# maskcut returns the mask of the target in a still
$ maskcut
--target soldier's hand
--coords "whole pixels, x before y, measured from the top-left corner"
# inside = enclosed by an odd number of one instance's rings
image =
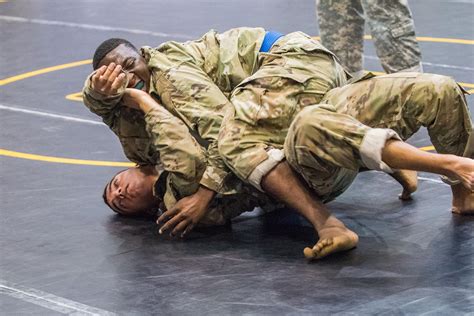
[[[170,230],[170,236],[174,237],[179,234],[183,237],[190,233],[195,226],[204,216],[208,210],[208,206],[215,193],[207,189],[201,189],[201,187],[196,193],[180,200],[171,208],[160,216],[157,221],[157,224],[163,224],[159,231],[160,235]]]
[[[92,77],[92,88],[97,92],[104,95],[108,96],[112,95],[117,94],[119,88],[123,86],[126,80],[126,75],[122,70],[122,66],[111,63],[107,66],[103,66],[96,70],[95,74]]]

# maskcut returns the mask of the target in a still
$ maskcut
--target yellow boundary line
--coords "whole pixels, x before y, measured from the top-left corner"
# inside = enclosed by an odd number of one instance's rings
[[[66,158],[38,155],[19,152],[2,149],[0,149],[0,156],[3,156],[31,160],[47,162],[56,163],[69,164],[82,165],[99,166],[122,167],[132,167],[136,165],[136,164],[129,162],[121,162],[105,161],[87,160]]]
[[[66,95],[66,97],[65,98],[72,101],[77,101],[81,102],[83,101],[82,92],[76,92],[78,93],[73,93]]]
[[[87,59],[89,60],[84,60],[65,64],[49,67],[29,72],[0,80],[0,86],[6,85],[7,84],[25,79],[39,75],[64,69],[71,68],[75,67],[92,63],[92,59]]]
[[[442,43],[459,44],[470,45],[474,45],[474,40],[459,39],[451,38],[445,38],[425,37],[416,37],[417,40],[421,42],[431,42]],[[372,40],[372,36],[368,35],[365,35],[363,39]]]

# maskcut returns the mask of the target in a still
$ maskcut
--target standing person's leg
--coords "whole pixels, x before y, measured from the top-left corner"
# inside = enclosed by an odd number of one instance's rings
[[[365,23],[363,10],[361,5],[360,0],[316,0],[316,11],[318,19],[320,36],[322,44],[335,54],[339,58],[341,62],[353,75],[357,76],[363,69],[363,45],[364,27]]]
[[[415,33],[415,28],[412,16],[408,4],[407,0],[362,0],[362,6],[366,16],[376,49],[377,54],[381,61],[383,67],[387,73],[403,71],[410,71],[423,72],[421,61],[421,51]]]

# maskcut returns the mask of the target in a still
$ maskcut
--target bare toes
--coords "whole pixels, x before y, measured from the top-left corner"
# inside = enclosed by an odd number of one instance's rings
[[[405,190],[399,195],[399,199],[405,201],[412,200],[412,197],[411,192]]]
[[[314,252],[312,248],[307,247],[305,248],[304,249],[304,256],[308,259],[313,259],[315,257]]]

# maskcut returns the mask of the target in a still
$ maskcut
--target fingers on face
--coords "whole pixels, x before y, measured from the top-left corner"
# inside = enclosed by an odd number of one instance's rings
[[[101,66],[100,68],[96,70],[96,71],[92,77],[92,81],[95,83],[97,83],[101,81],[103,79],[101,79],[107,68],[107,66]]]
[[[100,78],[105,72],[107,68],[108,67],[104,65],[97,69],[93,77],[94,78]]]
[[[112,84],[111,87],[111,89],[115,91],[119,89],[123,84],[125,77],[126,77],[124,73],[120,73],[115,79]]]
[[[116,65],[112,63],[111,63],[103,76],[106,82],[106,87],[110,89],[120,74],[121,74],[122,68],[120,65]],[[112,67],[110,66],[113,65]]]

